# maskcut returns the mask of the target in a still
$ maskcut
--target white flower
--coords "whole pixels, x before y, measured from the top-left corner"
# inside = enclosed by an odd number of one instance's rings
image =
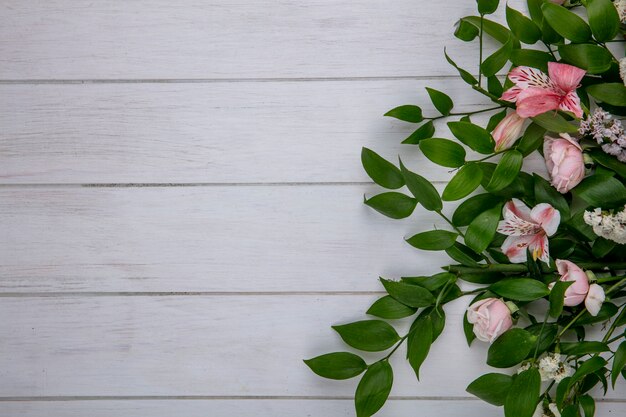
[[[542,402],[538,404],[533,417],[562,417],[555,403],[550,403],[546,405]]]
[[[517,373],[518,374],[519,374],[531,368],[531,363],[529,362],[525,362],[518,368]]]
[[[620,162],[626,162],[626,134],[620,120],[613,118],[612,115],[600,108],[596,108],[593,113],[581,122],[579,128],[579,133],[597,142],[605,153],[615,156]],[[622,74],[623,80],[626,75],[626,61],[623,59],[620,63],[620,71],[625,70]]]
[[[625,85],[626,85],[626,57],[619,59],[619,70],[620,76],[622,79]]]
[[[561,360],[561,355],[557,353],[549,353],[540,359],[538,367],[542,381],[554,380],[558,383],[564,378],[572,375],[572,368],[566,363]]]
[[[585,306],[589,313],[593,316],[597,316],[603,303],[605,299],[605,294],[603,288],[599,285],[594,283],[590,285],[589,290],[585,299]]]
[[[622,23],[626,22],[626,0],[614,0],[614,5],[618,11],[619,17]]]
[[[626,244],[626,209],[616,213],[612,213],[607,211],[602,212],[601,208],[597,208],[592,211],[585,211],[584,216],[585,223],[592,226],[594,233],[599,236],[620,244]]]

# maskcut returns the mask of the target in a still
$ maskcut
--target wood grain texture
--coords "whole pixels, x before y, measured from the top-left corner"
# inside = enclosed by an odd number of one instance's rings
[[[404,242],[403,237],[438,226],[445,227],[437,216],[419,208],[411,218],[399,221],[386,218],[363,205],[363,193],[379,193],[379,188],[364,185],[320,186],[161,187],[139,188],[92,188],[63,187],[0,189],[0,264],[0,288],[7,292],[112,291],[359,291],[382,290],[376,276],[435,274],[448,258],[437,252],[420,252]]]
[[[1,79],[113,79],[214,78],[359,77],[455,74],[454,70],[442,58],[443,45],[455,43],[451,50],[459,62],[477,65],[474,51],[459,41],[453,42],[453,25],[458,18],[476,12],[474,3],[461,0],[450,1],[402,0],[390,4],[374,0],[355,0],[348,2],[325,0],[249,1],[151,0],[91,2],[77,2],[69,0],[28,0],[19,2],[7,1],[0,4],[3,23],[0,27]]]
[[[363,312],[377,296],[307,296],[275,296],[117,297],[0,298],[0,317],[12,317],[0,323],[0,334],[8,335],[0,340],[0,397],[23,396],[133,396],[137,395],[272,396],[313,396],[332,397],[353,395],[357,380],[339,381],[323,380],[312,373],[300,360],[327,352],[347,349],[328,325],[361,319]],[[462,314],[468,301],[460,299],[447,307],[447,329],[436,344],[420,372],[421,382],[417,383],[414,373],[403,358],[403,351],[393,357],[395,377],[393,396],[429,397],[433,396],[468,397],[465,388],[470,381],[490,369],[484,364],[487,345],[479,343],[467,349],[461,329]],[[608,398],[624,398],[626,387],[621,381],[615,392],[609,391]],[[381,356],[367,353],[366,358],[370,362]]]
[[[239,417],[262,416],[317,417],[353,417],[354,413],[352,400],[283,400],[270,399],[266,400],[195,400],[101,401],[18,402],[1,403],[0,408],[8,415],[18,415],[22,417],[58,416],[69,417],[83,417],[87,415],[94,417],[117,417],[121,415],[125,417],[169,417],[174,416],[195,417],[218,416]],[[463,416],[502,417],[502,409],[474,400],[421,401],[411,400],[390,400],[375,417],[397,417],[401,416],[420,417],[456,417]],[[596,417],[613,417],[623,415],[624,404],[605,402],[599,402],[597,406]]]
[[[441,169],[425,159],[414,145],[399,145],[417,126],[381,116],[388,110],[399,105],[417,103],[423,105],[426,116],[434,117],[438,114],[432,106],[424,88],[428,86],[445,91],[455,99],[458,112],[492,107],[482,95],[470,92],[461,80],[428,79],[423,80],[211,83],[177,84],[0,85],[0,182],[5,183],[205,183],[292,182],[344,182],[369,180],[361,167],[359,150],[363,146],[374,149],[394,162],[398,154],[420,166],[422,174],[437,181],[450,178],[449,169]],[[437,136],[452,137],[442,120],[438,125]],[[475,117],[476,122],[487,124],[488,114]],[[542,169],[544,163],[535,160],[533,168]]]

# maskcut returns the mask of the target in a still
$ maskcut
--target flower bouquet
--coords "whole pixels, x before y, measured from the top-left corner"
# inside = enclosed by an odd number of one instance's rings
[[[393,191],[406,187],[407,192],[389,191],[365,199],[365,204],[393,220],[409,217],[417,206],[437,214],[450,226],[445,230],[426,230],[407,239],[408,244],[425,251],[444,251],[454,261],[439,274],[380,281],[387,293],[367,310],[370,319],[333,327],[347,344],[356,350],[385,353],[371,364],[352,352],[330,353],[304,361],[318,375],[336,380],[361,376],[354,399],[358,417],[372,416],[383,406],[393,385],[393,371],[388,359],[405,344],[407,361],[417,374],[444,327],[446,303],[470,295],[462,329],[469,345],[475,340],[488,344],[487,365],[502,370],[477,377],[466,391],[495,406],[502,406],[505,417],[558,416],[594,416],[595,402],[589,391],[600,394],[626,375],[626,343],[622,326],[626,325],[626,186],[626,134],[619,117],[626,116],[626,60],[615,56],[617,47],[623,47],[626,12],[625,0],[528,0],[528,15],[506,6],[506,27],[485,17],[497,11],[499,0],[477,0],[478,16],[463,17],[456,25],[455,36],[465,42],[478,42],[479,70],[476,77],[444,55],[471,89],[494,102],[494,106],[471,112],[453,112],[454,101],[442,91],[426,88],[439,116],[425,118],[419,105],[404,105],[393,109],[385,115],[420,125],[403,143],[415,146],[433,163],[453,169],[453,176],[441,194],[426,178],[408,169],[401,160],[397,166],[367,148],[362,150],[362,166],[375,183]],[[541,156],[548,174],[526,173],[521,166],[528,155]],[[435,137],[435,119],[449,118],[450,139]],[[407,333],[401,336],[390,322],[415,316]],[[498,42],[498,49],[483,59],[483,40],[488,37]],[[491,114],[486,127],[473,123],[469,116],[479,113]],[[459,202],[451,215],[444,214],[443,202]],[[600,337],[590,337],[588,329],[600,327]]]

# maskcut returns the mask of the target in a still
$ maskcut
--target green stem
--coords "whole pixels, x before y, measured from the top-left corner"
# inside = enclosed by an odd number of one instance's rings
[[[550,54],[551,54],[555,61],[559,61],[558,60],[555,55],[551,48],[550,47],[546,42],[543,42],[543,43],[547,49]]]
[[[449,113],[448,115],[444,115],[433,117],[425,117],[426,120],[432,120],[432,121],[451,116],[468,116],[481,113],[497,110],[502,108],[505,107],[501,105],[493,107],[479,110],[469,112],[465,112]]]
[[[607,295],[608,295],[617,289],[619,289],[619,287],[623,285],[626,280],[626,277],[619,277],[621,278],[619,282],[616,283],[608,289],[605,293]]]
[[[620,280],[622,280],[626,278],[626,276],[612,276],[608,277],[598,278],[596,282],[599,284],[615,281]]]
[[[448,217],[439,210],[435,212],[440,215],[454,230],[458,232],[460,236],[465,237],[464,233],[456,226],[453,223]]]
[[[494,102],[502,106],[503,107],[508,107],[513,108],[516,106],[512,103],[500,100],[500,98],[490,93],[479,85],[473,85],[472,88],[476,91],[488,97]]]
[[[539,346],[541,342],[541,337],[548,319],[549,317],[549,313],[547,312],[546,314],[539,333],[533,356],[533,362],[536,360],[539,348]]]
[[[621,316],[626,310],[625,311],[626,304],[620,307],[622,310],[615,320],[612,323],[609,329],[606,333],[602,340],[602,342],[606,343],[608,341],[612,334],[615,330],[617,326],[618,321],[620,321]]]
[[[451,265],[444,268],[450,272],[463,273],[505,272],[512,273],[525,273],[529,271],[525,264],[491,264],[487,265],[472,267],[468,267],[460,265]],[[622,270],[626,269],[626,262],[607,263],[603,262],[580,262],[576,264],[583,269],[598,270],[602,270],[607,267],[618,270]]]
[[[481,87],[482,83],[482,73],[483,51],[483,30],[484,16],[482,13],[480,16],[480,22],[479,43],[479,63],[478,82],[478,86]]]
[[[388,352],[390,353],[380,360],[378,361],[384,361],[389,359],[402,344],[408,337],[411,332],[410,330],[405,336],[401,337],[401,338],[396,345],[390,352]]]
[[[561,336],[586,312],[586,309],[583,309],[565,326],[557,336],[556,339],[560,339]]]

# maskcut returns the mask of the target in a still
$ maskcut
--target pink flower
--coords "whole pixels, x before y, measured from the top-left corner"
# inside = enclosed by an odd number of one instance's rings
[[[547,136],[544,139],[544,156],[551,180],[551,184],[561,193],[566,193],[581,182],[585,174],[584,160],[581,147],[577,142],[566,133],[561,133],[559,138],[555,138]]]
[[[524,124],[525,118],[520,117],[517,113],[513,112],[502,119],[493,131],[493,137],[495,141],[495,151],[502,151],[510,148],[520,136]]]
[[[587,275],[582,269],[572,262],[565,260],[557,260],[556,263],[557,269],[560,275],[559,280],[567,282],[572,281],[574,282],[567,289],[565,293],[564,302],[564,306],[575,306],[581,304],[585,299],[589,290],[589,283]],[[554,285],[555,284],[550,284],[550,290]]]
[[[476,302],[467,309],[467,316],[468,322],[474,324],[473,329],[474,333],[479,340],[491,343],[499,336],[512,327],[512,322],[511,313],[508,307],[502,300],[495,298],[488,298]]]
[[[585,299],[585,306],[589,313],[593,316],[597,316],[600,310],[601,306],[605,299],[605,294],[603,288],[599,285],[594,283],[590,285],[589,290]]]
[[[565,64],[549,62],[548,67],[549,76],[539,70],[525,66],[516,67],[509,73],[508,78],[515,83],[513,87],[504,92],[501,99],[507,101],[517,103],[517,114],[522,117],[532,117],[553,110],[560,110],[570,112],[580,119],[583,114],[579,98],[576,93],[576,89],[586,72],[579,68]]]
[[[548,237],[556,232],[560,222],[560,213],[549,204],[545,203],[538,204],[531,210],[522,202],[516,198],[504,204],[503,213],[503,219],[499,224],[497,231],[507,236],[501,248],[512,263],[518,263],[525,262],[527,258],[527,249],[531,252],[534,260],[539,259],[544,262],[549,263]]]

